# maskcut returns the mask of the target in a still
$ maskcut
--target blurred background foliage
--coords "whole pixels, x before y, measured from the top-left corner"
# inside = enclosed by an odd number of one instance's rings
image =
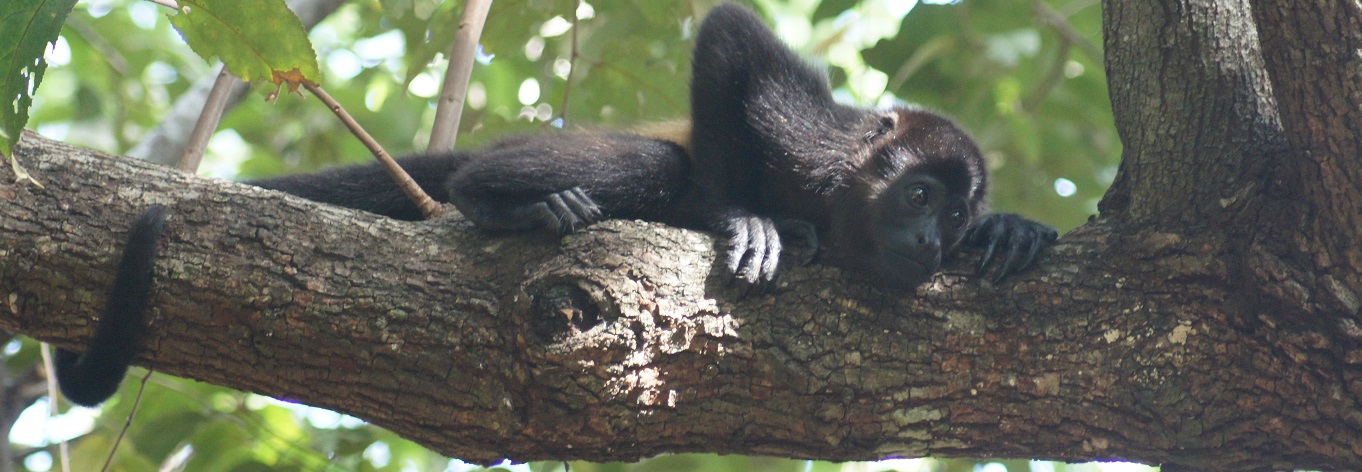
[[[1102,61],[1099,0],[973,0],[917,3],[911,0],[754,0],[754,5],[792,47],[827,67],[839,100],[869,106],[905,101],[952,115],[978,138],[993,171],[993,207],[1000,211],[1018,212],[1068,230],[1085,221],[1114,176],[1121,146],[1112,124]],[[461,149],[487,144],[506,134],[562,128],[628,127],[642,122],[688,116],[689,55],[698,18],[718,1],[538,0],[496,0],[483,34],[458,144]],[[440,456],[352,417],[158,374],[151,376],[133,426],[116,453],[113,470],[251,471],[255,470],[460,471],[478,468]],[[130,0],[80,1],[48,58],[52,65],[37,95],[29,127],[48,137],[117,153],[128,152],[162,120],[178,96],[213,70],[185,46],[157,4]],[[314,29],[311,35],[323,68],[323,85],[393,154],[424,150],[448,47],[463,2],[434,0],[350,1]],[[326,166],[369,161],[368,154],[317,100],[290,94],[266,103],[266,87],[259,87],[226,115],[211,143],[200,174],[231,179],[310,171]],[[59,416],[47,417],[47,396],[30,395],[8,437],[17,470],[62,470],[57,461],[60,440],[70,440],[71,470],[98,470],[132,407],[142,370],[101,411],[61,405]],[[906,459],[844,464],[756,457],[685,454],[659,457],[632,464],[571,463],[572,471],[1057,471],[1150,470],[1130,464],[1070,464],[1024,461]],[[20,379],[40,362],[36,341],[13,337],[3,349],[5,382]],[[563,471],[563,463],[505,464],[493,470]],[[578,18],[576,57],[572,47],[573,14]]]

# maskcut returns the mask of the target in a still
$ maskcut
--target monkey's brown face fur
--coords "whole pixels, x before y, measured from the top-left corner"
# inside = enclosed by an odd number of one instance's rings
[[[983,210],[986,179],[980,153],[966,133],[941,116],[912,108],[902,107],[876,113],[878,130],[867,133],[868,152],[847,189],[837,199],[830,227],[829,254],[835,265],[870,275],[877,284],[896,289],[909,288],[926,282],[960,243],[974,218]]]

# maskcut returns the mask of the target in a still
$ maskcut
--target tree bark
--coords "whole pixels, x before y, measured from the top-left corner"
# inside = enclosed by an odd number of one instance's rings
[[[27,135],[17,156],[49,182],[46,189],[14,184],[0,185],[1,327],[77,349],[87,340],[109,284],[123,231],[142,208],[157,203],[171,208],[166,246],[157,265],[153,314],[142,364],[157,370],[342,411],[366,419],[448,455],[480,462],[545,459],[631,460],[664,452],[699,451],[846,460],[901,456],[1010,456],[1071,460],[1110,459],[1216,468],[1357,467],[1362,444],[1355,397],[1339,371],[1325,376],[1292,342],[1267,330],[1252,330],[1232,268],[1235,255],[1214,238],[1160,231],[1117,232],[1110,219],[1100,219],[1067,235],[1038,267],[998,287],[966,276],[966,260],[914,293],[885,293],[833,267],[788,268],[776,293],[741,299],[714,264],[713,241],[703,234],[641,222],[612,221],[567,238],[483,235],[459,220],[407,223],[316,204],[252,187],[192,177]]]
[[[726,280],[708,235],[647,223],[612,220],[566,238],[484,235],[460,219],[410,223],[329,207],[250,187],[196,178],[26,135],[16,154],[48,187],[0,183],[0,327],[76,349],[87,341],[109,285],[123,234],[137,213],[153,203],[172,209],[141,364],[162,371],[332,409],[370,420],[442,453],[477,462],[547,459],[630,460],[665,452],[745,453],[841,460],[905,456],[1023,457],[1068,460],[1121,459],[1193,470],[1362,469],[1362,295],[1362,145],[1360,141],[1362,17],[1356,4],[1275,0],[1105,1],[1106,57],[1116,121],[1127,149],[1119,175],[1093,221],[1064,236],[1036,267],[998,286],[969,276],[970,256],[913,293],[884,293],[856,275],[825,267],[786,267],[774,293],[743,298]]]

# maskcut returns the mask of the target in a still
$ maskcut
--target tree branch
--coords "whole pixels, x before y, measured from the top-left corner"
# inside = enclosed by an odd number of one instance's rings
[[[325,104],[333,113],[370,152],[404,193],[419,209],[426,219],[436,218],[442,216],[444,209],[439,203],[434,201],[413,179],[351,115],[345,110],[343,106],[317,85],[304,81],[303,86],[311,93]]]
[[[1103,3],[1106,63],[1115,122],[1124,147],[1120,172],[1099,206],[1104,215],[1121,214],[1120,218],[1135,225],[1160,227],[1170,231],[1193,230],[1209,222],[1231,233],[1225,236],[1245,243],[1252,238],[1260,214],[1255,211],[1268,198],[1263,177],[1286,145],[1246,0],[1180,1],[1168,4],[1109,1]]]
[[[1291,144],[1291,153],[1279,160],[1274,184],[1280,201],[1279,212],[1264,222],[1281,227],[1289,238],[1279,242],[1282,252],[1298,252],[1302,246],[1315,249],[1299,255],[1318,262],[1309,272],[1319,277],[1311,290],[1322,295],[1334,310],[1354,313],[1353,323],[1362,322],[1362,278],[1354,275],[1362,271],[1362,251],[1357,243],[1362,239],[1362,187],[1362,141],[1357,130],[1362,129],[1362,86],[1357,79],[1362,73],[1362,33],[1352,26],[1362,20],[1362,11],[1353,5],[1327,3],[1315,5],[1278,1],[1254,0],[1252,9],[1259,27],[1266,69],[1271,74],[1274,98],[1280,105],[1281,119]],[[1362,350],[1362,338],[1353,345]],[[1298,235],[1300,228],[1311,229]]]
[[[225,64],[218,68],[218,74],[195,123],[193,130],[189,137],[185,148],[175,167],[183,172],[196,173],[209,141],[215,132],[233,92],[240,80],[225,68]]]
[[[138,363],[165,372],[311,404],[365,418],[440,452],[476,462],[546,459],[630,460],[665,452],[705,451],[843,460],[899,455],[1036,457],[1068,460],[1121,459],[1188,467],[1264,470],[1288,464],[1309,468],[1357,468],[1362,461],[1337,451],[1362,450],[1358,408],[1333,361],[1273,340],[1290,332],[1264,329],[1236,304],[1226,245],[1216,238],[1153,232],[1121,234],[1101,219],[1070,234],[1034,269],[997,288],[961,275],[966,260],[915,293],[887,294],[835,269],[787,267],[774,294],[739,299],[714,263],[714,243],[704,234],[644,223],[612,220],[561,240],[535,236],[489,237],[454,219],[409,223],[307,202],[269,191],[173,173],[144,163],[63,145],[29,134],[16,154],[51,183],[44,189],[0,181],[0,327],[77,349],[88,338],[120,248],[113,246],[141,208],[154,203],[171,208],[166,247],[158,261],[148,344]]]
[[[443,82],[432,129],[432,133],[428,148],[428,152],[446,152],[454,149],[469,83],[482,30],[493,0],[467,0],[464,6],[449,56],[449,65]]]

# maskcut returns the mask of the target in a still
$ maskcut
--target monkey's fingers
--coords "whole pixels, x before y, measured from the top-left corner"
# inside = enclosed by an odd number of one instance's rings
[[[992,260],[999,242],[1005,235],[1001,226],[993,223],[988,219],[979,226],[975,228],[968,238],[969,245],[983,246],[985,251],[980,260],[977,267],[977,274],[983,275],[988,265]]]
[[[730,217],[727,223],[728,242],[727,267],[734,280],[741,280],[746,284],[744,295],[764,292],[775,279],[782,246],[774,221],[763,217],[748,214]]]
[[[1001,283],[1007,276],[1020,270],[1026,266],[1026,263],[1022,260],[1028,258],[1027,253],[1029,249],[1023,251],[1023,246],[1029,246],[1037,240],[1033,239],[1030,241],[1020,235],[1013,233],[1006,243],[1005,254],[999,266],[995,271],[992,281],[995,284]]]
[[[740,269],[745,258],[750,248],[748,225],[747,219],[739,217],[729,220],[728,245],[727,259],[726,261],[728,273],[734,276],[741,275]]]
[[[1042,250],[1047,247],[1057,239],[1057,233],[1051,228],[1043,228],[1047,231],[1030,238],[1030,244],[1025,252],[1024,256],[1020,261],[1016,270],[1021,270],[1030,266],[1037,258]]]
[[[578,216],[564,199],[562,192],[549,194],[545,199],[545,202],[548,206],[558,224],[558,230],[560,234],[568,234],[585,225],[585,222]]]
[[[564,234],[563,229],[563,223],[547,201],[538,202],[518,208],[515,212],[518,217],[522,216],[530,221],[537,221],[539,227],[555,234]]]
[[[764,235],[765,244],[760,269],[760,280],[764,283],[772,283],[775,279],[780,257],[783,248],[777,226],[772,220],[761,218],[761,228]]]
[[[1026,219],[1017,215],[1001,214],[989,216],[970,236],[970,244],[984,246],[986,251],[979,264],[978,273],[982,276],[986,271],[987,267],[993,260],[995,255],[1001,259],[992,279],[994,283],[998,283],[1008,276],[1029,267],[1035,260],[1043,249],[1055,241],[1058,235],[1054,229],[1040,223]],[[997,252],[1000,247],[1002,252]]]
[[[549,194],[544,201],[557,224],[557,231],[561,234],[568,234],[600,220],[603,214],[598,205],[579,187],[574,187],[570,189]]]
[[[762,221],[757,218],[747,218],[744,227],[747,232],[748,247],[744,249],[744,259],[741,266],[741,276],[749,283],[754,284],[759,283],[762,279],[763,268],[765,264],[767,243],[767,235],[762,226]]]
[[[580,187],[572,187],[572,188],[562,192],[564,200],[569,204],[581,219],[589,224],[600,221],[603,217],[603,212],[593,199]]]

